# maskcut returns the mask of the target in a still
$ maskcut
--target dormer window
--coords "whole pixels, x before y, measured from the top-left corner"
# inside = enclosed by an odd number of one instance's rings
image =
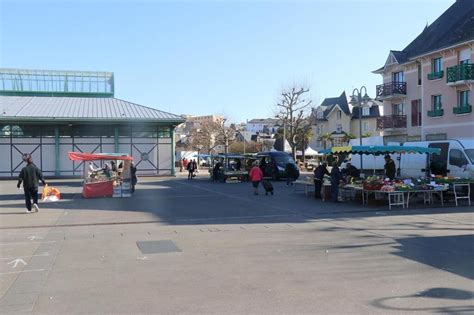
[[[363,107],[362,110],[362,116],[369,116],[370,114],[370,108],[368,107]]]
[[[323,112],[322,111],[318,111],[317,114],[317,118],[319,119],[323,119]]]

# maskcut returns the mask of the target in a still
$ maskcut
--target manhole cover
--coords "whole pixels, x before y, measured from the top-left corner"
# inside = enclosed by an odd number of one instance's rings
[[[136,242],[138,247],[143,254],[155,254],[159,253],[178,252],[182,252],[182,250],[177,247],[171,240],[160,240],[156,241],[138,241]]]

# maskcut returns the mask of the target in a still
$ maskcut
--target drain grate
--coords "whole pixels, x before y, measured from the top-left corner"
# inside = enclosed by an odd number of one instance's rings
[[[173,241],[169,240],[159,240],[157,241],[137,241],[136,243],[138,247],[143,254],[154,254],[161,253],[178,252],[182,252],[182,250],[175,245]]]

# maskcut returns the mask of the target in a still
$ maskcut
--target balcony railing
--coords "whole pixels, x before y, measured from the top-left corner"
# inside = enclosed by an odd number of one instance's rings
[[[390,116],[382,116],[378,118],[377,119],[377,130],[391,129],[396,128],[406,128],[407,126],[407,116],[405,115],[392,115]]]
[[[436,109],[434,110],[429,110],[427,114],[428,114],[429,117],[439,117],[444,115],[444,110],[442,109]]]
[[[428,74],[427,76],[428,80],[434,80],[442,78],[444,74],[444,71],[439,71],[437,72],[433,72]]]
[[[453,113],[456,114],[464,114],[471,113],[472,111],[472,106],[470,105],[462,105],[464,106],[454,107],[453,109]]]
[[[462,64],[457,66],[449,67],[447,69],[447,83],[450,83],[459,81],[470,80],[474,80],[474,64]]]
[[[390,82],[385,84],[377,85],[376,88],[376,97],[379,98],[384,98],[396,95],[406,95],[406,89],[407,87],[406,82]]]

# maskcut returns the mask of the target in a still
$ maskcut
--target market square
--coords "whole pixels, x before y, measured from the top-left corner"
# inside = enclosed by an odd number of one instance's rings
[[[49,1],[1,0],[0,13],[0,314],[463,314],[474,314],[474,92],[474,0],[352,1],[293,0],[233,1]]]
[[[1,213],[1,312],[6,313],[25,311],[40,313],[137,313],[142,312],[179,313],[316,313],[397,313],[410,311],[468,313],[473,310],[472,297],[472,208],[456,206],[414,209],[396,209],[389,211],[385,205],[366,208],[356,204],[343,205],[319,201],[280,182],[276,183],[274,196],[254,196],[249,183],[214,183],[198,176],[192,183],[183,176],[176,178],[152,178],[140,180],[133,198],[81,199],[81,183],[77,180],[52,180],[54,186],[61,187],[65,198],[59,203],[42,203],[38,214],[24,214],[23,201],[13,181],[2,181]],[[145,241],[171,241],[179,250],[143,254],[136,243]],[[341,296],[336,304],[331,296]],[[15,259],[21,260],[14,269]]]

